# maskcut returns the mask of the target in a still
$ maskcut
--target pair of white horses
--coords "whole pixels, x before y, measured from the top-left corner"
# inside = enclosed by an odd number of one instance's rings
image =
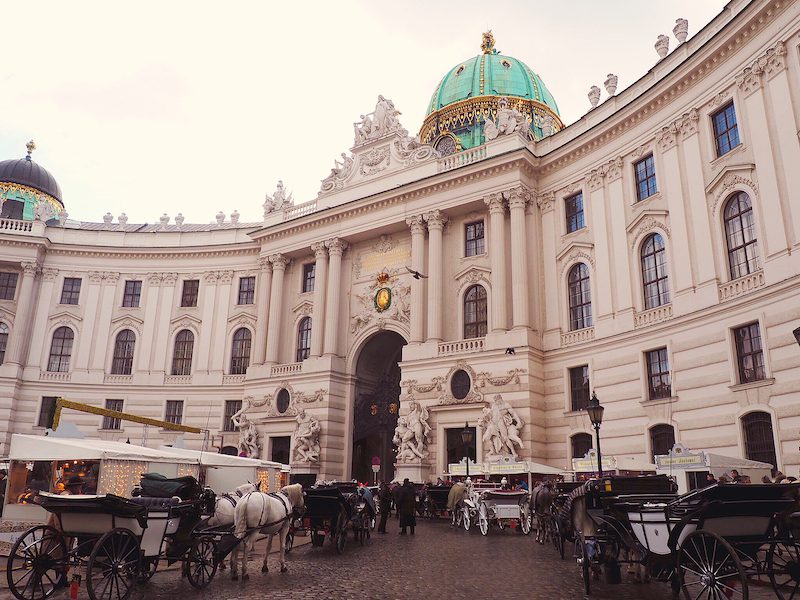
[[[294,510],[304,507],[303,487],[299,484],[287,485],[277,493],[271,494],[260,492],[257,484],[248,483],[238,487],[235,491],[217,498],[214,515],[208,520],[207,525],[212,527],[234,525],[234,533],[241,541],[232,552],[231,561],[232,579],[238,580],[237,561],[241,562],[242,580],[249,579],[247,568],[249,555],[253,550],[256,542],[264,536],[268,537],[267,546],[261,570],[263,574],[268,572],[268,559],[274,537],[278,536],[280,551],[280,573],[288,571],[285,559],[285,540],[290,527]],[[220,566],[224,568],[224,561]]]

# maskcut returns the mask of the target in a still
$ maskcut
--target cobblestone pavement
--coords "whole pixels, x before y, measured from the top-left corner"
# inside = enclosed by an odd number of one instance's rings
[[[397,520],[390,519],[390,534],[375,535],[361,548],[350,536],[343,554],[339,556],[327,539],[323,548],[315,548],[308,544],[296,546],[288,556],[289,573],[279,574],[277,553],[270,556],[270,574],[260,574],[261,556],[249,564],[250,581],[230,581],[230,571],[219,571],[214,581],[203,591],[195,591],[174,567],[157,573],[150,582],[136,588],[130,600],[175,600],[189,597],[193,600],[272,599],[290,600],[345,599],[420,599],[483,598],[560,600],[584,597],[575,560],[560,560],[551,545],[539,546],[531,536],[524,536],[514,531],[493,529],[486,538],[477,531],[452,530],[446,522],[421,522],[414,536],[398,536]],[[668,586],[660,583],[607,585],[594,583],[591,598],[621,600],[669,600],[671,596]],[[750,599],[757,600],[775,598],[770,589],[751,586]],[[3,577],[0,600],[12,599]],[[70,596],[66,592],[55,595],[55,600],[67,600]],[[79,600],[87,600],[86,591],[82,588],[79,593]]]

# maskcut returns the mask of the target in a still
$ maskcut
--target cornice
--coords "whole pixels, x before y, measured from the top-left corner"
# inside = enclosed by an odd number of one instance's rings
[[[129,249],[109,246],[93,246],[79,245],[73,246],[62,243],[52,245],[47,251],[47,255],[64,256],[86,256],[106,258],[141,259],[157,259],[210,258],[224,256],[258,256],[260,247],[257,243],[248,241],[234,245],[203,247],[196,246],[190,247],[169,249],[161,247],[150,249],[138,247]]]

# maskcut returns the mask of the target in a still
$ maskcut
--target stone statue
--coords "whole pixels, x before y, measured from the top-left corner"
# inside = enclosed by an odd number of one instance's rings
[[[398,420],[393,439],[393,443],[398,447],[396,461],[399,463],[411,462],[423,458],[416,451],[415,447],[410,442],[414,434],[408,427],[407,418],[401,415]]]
[[[239,431],[239,448],[240,452],[244,452],[250,458],[259,458],[260,453],[258,433],[254,423],[248,419],[245,412],[250,406],[246,406],[231,416],[231,421]]]
[[[315,463],[319,461],[320,451],[321,453],[319,438],[321,429],[319,420],[307,414],[303,408],[299,409],[296,419],[297,425],[294,437],[294,458],[295,462]]]
[[[396,108],[391,100],[379,95],[375,110],[367,115],[360,115],[360,121],[354,123],[355,143],[357,145],[367,141],[380,138],[391,132],[398,131],[404,131],[397,117],[401,114]],[[401,134],[407,136],[407,132]]]
[[[279,179],[276,190],[272,196],[268,194],[265,195],[265,201],[263,205],[265,218],[270,213],[274,211],[281,210],[292,204],[292,195],[286,196],[286,192],[282,180]]]
[[[484,121],[484,136],[487,141],[493,140],[497,138],[499,134],[496,124],[492,120],[485,116]]]
[[[398,447],[397,463],[420,461],[428,455],[427,446],[430,442],[431,429],[428,423],[429,414],[427,409],[418,402],[412,400],[409,414],[398,418],[398,422],[392,442]]]
[[[371,118],[362,114],[359,122],[354,123],[355,135],[355,144],[363,143],[369,139],[373,129],[373,123]]]
[[[511,455],[516,461],[518,457],[518,449],[522,449],[523,443],[519,435],[524,423],[512,406],[499,395],[496,395],[487,407],[483,408],[483,414],[479,421],[479,425],[484,431],[482,438],[486,443],[488,450],[487,454],[490,459]]]
[[[553,135],[555,132],[555,122],[554,118],[550,115],[546,115],[543,120],[541,126],[544,138]]]
[[[525,129],[526,121],[525,117],[521,112],[514,108],[509,108],[509,102],[507,97],[501,97],[498,102],[497,120],[494,122],[485,117],[484,128],[484,134],[488,142],[502,134],[507,135],[516,132],[520,132]]]

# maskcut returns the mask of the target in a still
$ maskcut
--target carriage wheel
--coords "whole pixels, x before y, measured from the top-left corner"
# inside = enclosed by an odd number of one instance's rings
[[[154,558],[143,558],[141,561],[140,568],[138,574],[138,583],[143,584],[150,580],[153,576],[156,573],[159,561],[158,557]]]
[[[478,524],[482,535],[486,536],[488,533],[489,525],[487,511],[485,504],[481,504],[478,515]]]
[[[284,543],[284,553],[288,553],[292,550],[293,546],[294,538],[294,534],[292,531],[288,531]]]
[[[461,519],[461,511],[455,509],[451,511],[451,527],[457,527],[460,525]]]
[[[206,537],[199,537],[194,539],[193,545],[189,551],[186,564],[187,566],[186,574],[190,584],[197,589],[204,589],[213,579],[217,570],[218,564],[214,557],[216,553],[216,543],[212,538]]]
[[[461,523],[465,531],[469,531],[471,525],[470,512],[468,507],[464,507],[461,511]]]
[[[520,519],[520,531],[525,535],[529,535],[531,532],[531,518],[530,514],[523,514]]]
[[[312,546],[319,547],[323,546],[325,539],[325,534],[314,531],[312,530],[311,535]]]
[[[335,534],[335,542],[337,553],[341,554],[343,553],[347,538],[346,533],[346,527],[347,521],[345,513],[341,511],[337,520],[337,530]]]
[[[678,558],[678,571],[685,598],[693,600],[706,594],[710,598],[734,598],[738,600],[747,600],[749,596],[747,581],[743,567],[735,549],[723,538],[712,532],[700,530],[693,532],[686,537],[680,548]]]
[[[60,532],[50,526],[36,526],[25,532],[13,545],[7,561],[7,579],[10,591],[19,600],[42,600],[52,595],[61,579],[66,577],[67,565],[67,553],[64,539]]]
[[[766,558],[767,566],[767,572],[776,595],[781,600],[791,600],[800,599],[800,547],[794,543],[780,542],[772,542],[769,547]]]
[[[90,600],[124,600],[130,595],[134,583],[138,578],[140,567],[140,549],[138,540],[130,530],[122,528],[115,528],[103,535],[95,544],[88,561],[86,575],[86,582],[87,592]]]
[[[585,595],[590,595],[591,579],[590,561],[586,549],[586,544],[581,537],[575,541],[576,547],[577,561],[580,568],[583,582]]]
[[[552,535],[552,542],[561,559],[565,559],[565,541],[558,518],[553,518],[551,522],[552,526],[551,537]]]

